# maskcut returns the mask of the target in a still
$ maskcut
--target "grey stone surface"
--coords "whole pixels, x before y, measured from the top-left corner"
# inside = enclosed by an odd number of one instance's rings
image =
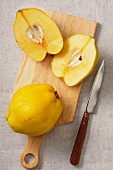
[[[79,101],[78,106],[77,113],[75,117],[75,121],[71,124],[65,125],[56,129],[49,134],[47,136],[43,143],[41,150],[41,161],[39,167],[35,169],[48,170],[73,170],[77,169],[86,170],[113,170],[113,20],[113,1],[111,0],[67,0],[18,0],[20,1],[12,0],[0,0],[0,170],[21,170],[25,169],[19,164],[19,158],[22,152],[25,145],[26,136],[13,133],[7,124],[4,117],[6,109],[8,105],[16,78],[20,63],[22,54],[23,53],[16,43],[13,34],[13,24],[15,16],[16,11],[21,8],[30,7],[36,7],[38,6],[50,9],[56,10],[83,17],[95,20],[97,20],[100,24],[98,28],[96,36],[98,44],[100,51],[100,63],[104,57],[105,59],[105,76],[98,107],[95,114],[91,117],[90,121],[87,135],[82,153],[80,164],[76,167],[72,166],[69,161],[71,152],[74,142],[79,126],[86,104],[90,88],[91,88],[92,82],[97,70],[99,65],[97,66],[95,70],[84,82],[83,87]]]

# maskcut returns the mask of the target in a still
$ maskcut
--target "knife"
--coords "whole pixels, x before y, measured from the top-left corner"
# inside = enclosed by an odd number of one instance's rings
[[[94,113],[94,110],[96,106],[98,100],[99,94],[101,87],[104,74],[104,59],[98,71],[92,87],[89,98],[87,103],[86,110],[84,113],[79,129],[75,142],[72,152],[70,159],[71,164],[73,165],[77,165],[79,163],[80,159],[80,157],[82,149],[86,134],[87,128],[89,117],[91,113]]]

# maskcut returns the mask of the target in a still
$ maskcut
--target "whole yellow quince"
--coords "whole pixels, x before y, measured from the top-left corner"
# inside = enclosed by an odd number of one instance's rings
[[[12,98],[6,113],[6,118],[13,131],[19,133],[36,136],[46,133],[51,130],[56,123],[61,113],[62,113],[63,107],[62,103],[59,98],[57,93],[51,85],[45,84],[31,84],[33,85],[28,85],[21,88],[17,91],[15,93]]]

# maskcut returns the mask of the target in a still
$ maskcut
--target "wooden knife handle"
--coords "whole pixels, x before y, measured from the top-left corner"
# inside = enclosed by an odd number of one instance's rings
[[[70,159],[71,164],[76,165],[79,163],[81,153],[82,149],[86,134],[87,128],[89,117],[90,114],[86,112],[85,112],[82,119],[79,129],[76,140],[74,145]]]

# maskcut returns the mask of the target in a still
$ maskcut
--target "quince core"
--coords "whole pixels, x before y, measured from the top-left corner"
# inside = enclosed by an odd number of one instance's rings
[[[34,8],[26,8],[28,9],[24,9],[17,11],[16,18],[14,24],[14,33],[16,40],[18,44],[25,52],[30,57],[34,60],[37,61],[42,61],[45,57],[47,53],[52,54],[56,54],[60,52],[63,46],[63,39],[59,29],[53,20],[45,13],[42,10]]]
[[[52,70],[55,76],[63,78],[65,82],[68,86],[72,86],[76,85],[86,78],[92,71],[97,63],[99,58],[98,49],[94,38],[91,38],[90,36],[79,34],[77,34],[67,39],[64,43],[64,45],[62,51],[58,54],[54,56],[52,63]]]

